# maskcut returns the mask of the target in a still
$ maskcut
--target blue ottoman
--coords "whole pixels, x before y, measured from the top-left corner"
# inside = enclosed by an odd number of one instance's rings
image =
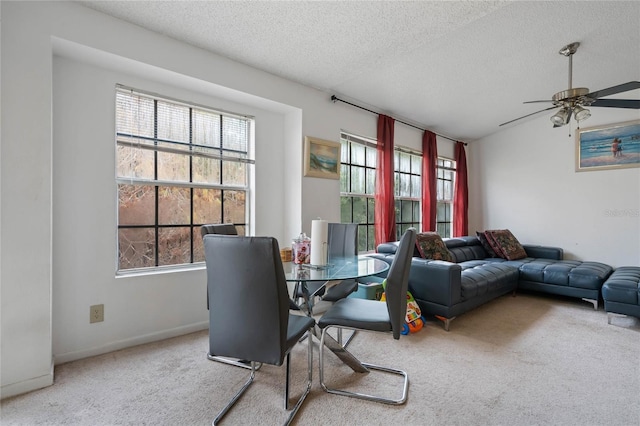
[[[621,267],[615,270],[602,286],[602,296],[604,300],[605,310],[609,315],[608,322],[611,323],[611,314],[621,314],[628,315],[640,318],[640,267]]]

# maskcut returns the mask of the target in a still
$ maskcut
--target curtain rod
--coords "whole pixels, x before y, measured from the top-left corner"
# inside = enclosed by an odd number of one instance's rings
[[[335,102],[339,101],[374,114],[379,115],[381,114],[375,111],[374,111],[353,103],[340,99],[337,96],[333,95],[331,97],[331,101]],[[427,130],[412,124],[394,118],[394,120],[405,125],[415,128],[419,130],[425,131]],[[459,142],[456,140],[451,138],[444,135],[433,132],[436,135],[454,142]],[[465,142],[461,142],[466,146],[469,145]]]

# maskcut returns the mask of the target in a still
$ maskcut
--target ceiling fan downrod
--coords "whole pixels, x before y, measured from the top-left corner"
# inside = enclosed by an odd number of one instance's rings
[[[575,54],[580,44],[578,41],[567,45],[560,49],[559,54],[568,57],[569,61],[568,84],[568,89],[558,92],[551,97],[554,104],[563,108],[552,116],[550,120],[554,123],[554,127],[559,127],[568,124],[573,114],[577,122],[584,120],[590,116],[590,111],[582,107],[588,105],[592,102],[585,96],[590,93],[588,88],[573,88],[572,83],[572,64],[573,54]]]
[[[573,54],[575,54],[580,44],[578,41],[567,45],[560,49],[558,53],[569,58],[568,89],[556,93],[552,98],[553,102],[557,105],[562,105],[566,103],[571,107],[575,105],[575,103],[583,103],[587,99],[582,99],[578,100],[578,98],[586,95],[590,92],[588,88],[573,88],[572,83],[572,62]]]
[[[579,42],[575,42],[564,46],[561,50],[560,48],[559,54],[563,55],[569,58],[569,63],[568,84],[568,90],[572,89],[572,60],[573,54],[575,54],[580,44]]]

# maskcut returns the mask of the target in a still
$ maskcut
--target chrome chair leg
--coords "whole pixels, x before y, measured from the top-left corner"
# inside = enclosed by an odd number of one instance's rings
[[[298,400],[291,412],[284,426],[289,426],[292,422],[302,404],[310,392],[312,385],[313,357],[313,343],[310,335],[308,338],[308,352],[307,356],[308,360],[308,375],[307,386],[304,392]],[[285,409],[288,409],[289,396],[288,392],[289,388],[289,355],[287,355],[287,376],[285,396]]]
[[[221,410],[213,421],[212,425],[217,425],[221,420],[233,406],[252,383],[255,377],[255,372],[258,370],[254,367],[256,363],[251,362],[251,374],[249,378],[242,387],[236,394],[230,402]]]
[[[357,330],[353,330],[351,335],[349,337],[345,342],[343,346],[344,346],[345,350],[346,349],[356,335],[357,334]]]
[[[303,393],[291,411],[285,423],[286,426],[290,425],[300,408],[302,404],[310,392],[312,385],[313,359],[313,342],[309,336],[308,341],[307,357],[308,359],[307,386]],[[213,426],[218,425],[222,419],[235,404],[253,382],[256,372],[262,364],[261,363],[251,362],[249,367],[251,371],[250,377],[232,399],[218,414],[212,423]],[[290,386],[289,382],[290,376],[290,352],[286,357],[286,378],[284,396],[284,406],[285,410],[289,410],[289,394]],[[225,360],[220,361],[232,365],[236,365],[232,362]]]
[[[361,364],[369,370],[375,370],[396,375],[403,377],[403,382],[402,393],[400,397],[396,399],[384,398],[379,396],[337,389],[328,387],[324,380],[324,364],[325,360],[324,355],[325,338],[328,330],[333,327],[329,326],[323,329],[321,337],[319,352],[319,378],[321,386],[325,392],[339,395],[346,396],[394,405],[400,405],[405,403],[407,399],[409,382],[408,375],[405,371],[377,365],[368,363],[361,362]],[[334,327],[337,328],[344,328],[342,327]],[[350,328],[349,329],[356,331]]]
[[[207,357],[209,360],[223,363],[247,369],[251,369],[252,368],[249,361],[245,361],[219,356],[213,355],[207,352]],[[256,372],[260,369],[263,363],[257,363]]]

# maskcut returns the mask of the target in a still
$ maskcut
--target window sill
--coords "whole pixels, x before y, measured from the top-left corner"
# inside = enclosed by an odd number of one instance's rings
[[[178,273],[193,271],[197,271],[206,269],[205,261],[192,264],[184,265],[174,265],[158,267],[134,269],[129,270],[117,271],[115,277],[116,279],[143,276]]]

